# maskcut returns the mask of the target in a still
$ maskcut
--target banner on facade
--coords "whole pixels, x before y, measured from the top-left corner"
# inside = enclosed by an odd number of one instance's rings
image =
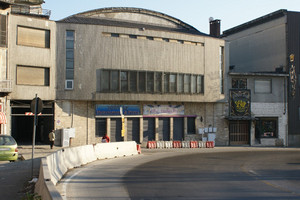
[[[120,110],[122,110],[123,113],[121,114],[126,115],[141,115],[141,111],[139,106],[137,105],[96,105],[96,109],[95,114],[97,116],[116,116],[120,115],[121,116]],[[123,109],[120,109],[121,108]]]
[[[230,116],[251,116],[250,102],[251,100],[250,90],[230,90]]]
[[[143,115],[184,115],[184,106],[182,105],[144,105],[143,110]]]

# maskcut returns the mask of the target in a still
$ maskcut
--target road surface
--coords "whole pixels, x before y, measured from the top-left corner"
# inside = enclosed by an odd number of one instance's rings
[[[271,150],[222,152],[210,152],[204,153],[200,151],[192,149],[188,151],[160,151],[162,152],[149,151],[142,155],[116,159],[102,160],[94,162],[83,167],[72,170],[66,174],[65,178],[56,186],[65,199],[71,200],[76,199],[157,199],[277,199],[300,199],[300,150]]]

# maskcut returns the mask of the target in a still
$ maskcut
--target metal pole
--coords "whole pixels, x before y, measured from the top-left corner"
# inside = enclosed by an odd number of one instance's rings
[[[33,137],[32,142],[32,172],[31,174],[33,179],[34,160],[34,155],[35,141],[36,129],[37,121],[37,117],[38,101],[37,95],[36,93],[35,100],[34,121]]]

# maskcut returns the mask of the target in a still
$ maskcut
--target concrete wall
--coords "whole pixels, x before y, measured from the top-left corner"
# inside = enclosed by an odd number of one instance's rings
[[[137,147],[135,142],[119,142],[115,143],[106,143],[93,145],[89,145],[70,148],[63,149],[56,152],[46,157],[41,160],[39,179],[35,187],[35,191],[41,196],[43,200],[58,199],[63,199],[59,193],[56,189],[55,186],[57,183],[67,171],[75,167],[79,167],[86,164],[94,161],[98,159],[116,158],[119,157],[137,155]]]
[[[121,99],[125,101],[174,101],[197,102],[215,102],[225,97],[220,95],[219,62],[219,47],[225,45],[223,40],[205,36],[201,36],[171,32],[146,30],[142,31],[135,28],[110,27],[106,26],[81,24],[66,24],[59,22],[57,25],[57,42],[62,45],[58,45],[57,60],[58,69],[57,74],[57,91],[58,99],[89,100],[102,100],[111,101],[117,99]],[[200,74],[205,76],[205,93],[192,95],[166,94],[131,94],[107,93],[104,95],[101,93],[97,93],[97,82],[96,71],[103,68],[110,69],[140,70]],[[75,30],[75,69],[74,90],[70,91],[65,91],[65,34],[66,30]],[[153,40],[141,39],[141,36],[137,39],[118,37],[116,38],[104,33],[111,33],[130,34],[174,39],[175,41],[180,40],[193,41],[199,43],[199,45],[187,44],[181,44],[177,42],[168,42]]]
[[[284,68],[287,67],[287,61],[286,54],[287,56],[286,25],[287,20],[285,16],[247,29],[223,38],[230,43],[230,66],[235,65],[234,71],[239,72],[263,72],[270,71],[274,72],[277,67],[283,66]]]

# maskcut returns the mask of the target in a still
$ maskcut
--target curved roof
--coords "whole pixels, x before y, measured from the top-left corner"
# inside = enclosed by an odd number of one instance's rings
[[[76,14],[63,19],[57,22],[69,23],[90,24],[100,25],[115,26],[134,28],[142,28],[154,30],[161,30],[168,31],[183,32],[192,34],[203,35],[207,35],[197,30],[197,29],[192,26],[180,20],[170,16],[162,13],[140,8],[118,7],[114,7],[110,8],[105,8],[93,10]]]

